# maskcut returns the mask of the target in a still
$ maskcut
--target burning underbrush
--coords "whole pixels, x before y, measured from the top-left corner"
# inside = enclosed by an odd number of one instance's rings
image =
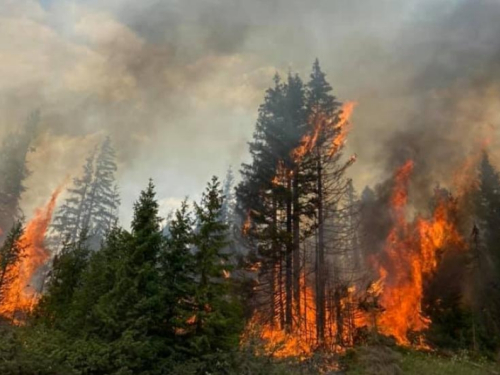
[[[243,336],[244,344],[252,337],[259,337],[264,354],[279,358],[295,357],[304,360],[318,352],[343,353],[349,348],[366,341],[370,335],[382,335],[392,338],[398,345],[423,349],[432,349],[425,335],[432,324],[429,303],[439,303],[439,298],[432,300],[427,297],[433,281],[440,272],[443,259],[458,257],[471,251],[470,234],[471,220],[467,219],[468,193],[477,184],[476,173],[480,157],[473,156],[468,159],[453,178],[452,189],[423,187],[431,192],[427,207],[412,201],[412,193],[418,185],[413,183],[419,162],[409,159],[400,164],[382,187],[384,192],[370,202],[349,202],[349,181],[344,185],[337,177],[354,159],[342,164],[339,157],[350,122],[353,104],[343,106],[342,115],[334,120],[333,141],[323,148],[321,142],[330,122],[319,116],[309,122],[313,125],[298,147],[291,152],[296,168],[286,168],[286,163],[279,161],[271,188],[281,187],[293,191],[294,176],[301,173],[301,167],[312,155],[316,155],[317,170],[328,171],[321,176],[316,175],[316,194],[323,184],[334,184],[337,189],[347,188],[329,201],[320,196],[314,203],[313,213],[300,221],[301,228],[310,227],[294,237],[295,228],[287,220],[287,214],[294,213],[285,203],[282,210],[274,208],[280,204],[274,201],[271,231],[278,232],[280,224],[301,244],[279,246],[274,244],[279,254],[266,263],[259,262],[258,272],[259,276],[255,286],[256,301],[252,317]],[[252,237],[262,225],[258,216],[247,213],[243,235]],[[385,236],[379,241],[363,241],[361,231],[374,232],[378,237]],[[354,230],[347,224],[352,223],[353,209],[357,210],[359,220]],[[375,225],[361,228],[364,214]],[[335,166],[322,166],[321,162],[333,156]],[[375,210],[363,210],[363,204],[376,206]],[[463,281],[455,279],[454,284],[460,285]]]

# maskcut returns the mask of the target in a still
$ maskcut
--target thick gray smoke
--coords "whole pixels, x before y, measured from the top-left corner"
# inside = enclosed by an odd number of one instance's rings
[[[359,161],[351,172],[359,189],[383,179],[408,155],[414,158],[425,182],[448,177],[450,171],[488,131],[495,140],[496,100],[498,85],[499,27],[500,4],[493,0],[369,0],[363,1],[341,0],[258,0],[254,1],[148,0],[141,1],[123,0],[0,0],[0,71],[5,78],[0,84],[0,129],[3,133],[22,122],[31,109],[41,108],[43,129],[31,158],[32,174],[23,204],[27,213],[47,199],[52,189],[69,174],[76,173],[87,152],[106,134],[111,135],[118,151],[123,202],[122,217],[126,224],[130,216],[131,204],[150,176],[154,178],[165,207],[173,205],[186,195],[196,195],[213,173],[222,176],[230,164],[236,166],[247,157],[246,142],[252,134],[258,106],[274,72],[298,71],[306,80],[314,57],[318,57],[339,99],[358,101],[348,152],[357,152]]]

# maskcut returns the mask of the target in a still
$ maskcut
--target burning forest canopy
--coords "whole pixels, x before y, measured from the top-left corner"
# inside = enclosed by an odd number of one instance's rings
[[[0,84],[3,141],[0,148],[0,338],[0,373],[95,374],[170,374],[320,372],[340,370],[349,353],[386,352],[395,368],[366,369],[367,373],[398,373],[405,365],[393,351],[420,351],[438,354],[463,351],[492,360],[500,349],[500,182],[497,147],[500,4],[490,0],[412,0],[399,5],[391,1],[235,2],[164,2],[31,0],[6,1],[0,10],[0,71],[12,79]]]

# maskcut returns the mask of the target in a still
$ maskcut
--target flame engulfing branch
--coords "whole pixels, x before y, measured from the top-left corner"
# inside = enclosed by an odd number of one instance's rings
[[[357,103],[350,101],[344,103],[339,113],[331,115],[321,112],[314,113],[309,120],[312,131],[304,135],[301,140],[300,145],[292,151],[291,156],[297,164],[307,155],[311,153],[318,145],[320,137],[325,134],[331,134],[331,143],[328,152],[329,157],[334,156],[341,148],[345,144],[347,136],[352,127],[351,119],[354,109]]]
[[[337,134],[334,138],[330,149],[329,156],[332,156],[337,153],[340,148],[345,144],[347,136],[352,127],[351,119],[354,109],[357,104],[356,102],[347,102],[343,104],[341,112],[339,116],[339,120],[336,124]]]
[[[18,263],[11,270],[9,276],[13,281],[0,305],[0,314],[9,318],[15,318],[16,312],[29,312],[37,301],[39,296],[39,292],[33,284],[37,272],[46,262],[50,254],[44,245],[45,234],[51,221],[57,198],[62,190],[63,184],[53,192],[50,200],[45,207],[37,209],[33,218],[27,225],[23,236],[20,241],[24,250]]]

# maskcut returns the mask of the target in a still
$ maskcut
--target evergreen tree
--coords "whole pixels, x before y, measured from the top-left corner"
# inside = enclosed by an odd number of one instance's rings
[[[118,209],[120,202],[118,191],[115,181],[115,174],[117,169],[115,161],[115,153],[108,136],[98,150],[94,150],[87,159],[83,169],[82,176],[73,180],[74,187],[68,190],[70,196],[59,209],[55,216],[52,229],[57,236],[60,242],[67,240],[74,243],[84,230],[88,233],[89,248],[98,249],[106,235],[117,222]]]
[[[15,267],[23,253],[24,247],[20,240],[23,235],[24,230],[22,221],[17,221],[13,226],[7,235],[3,244],[0,248],[0,305],[1,305],[6,291],[8,290],[15,276],[11,274],[11,270]]]
[[[88,232],[89,228],[84,228],[83,219],[89,210],[88,203],[88,196],[90,192],[93,180],[94,170],[94,163],[96,155],[95,149],[87,158],[83,168],[83,173],[81,177],[73,179],[73,187],[67,190],[70,195],[58,210],[54,218],[51,229],[56,233],[60,242],[76,242],[83,230]]]
[[[337,111],[340,104],[336,99],[336,97],[331,94],[332,88],[326,79],[326,74],[321,70],[318,59],[316,59],[313,64],[312,71],[310,75],[310,80],[307,84],[306,98],[307,110],[309,116],[310,116],[317,112],[321,112],[329,116],[333,114]]]
[[[195,272],[197,276],[196,288],[194,297],[195,307],[195,335],[191,342],[195,351],[199,354],[203,354],[217,350],[229,350],[237,344],[240,330],[237,306],[230,294],[228,277],[231,267],[228,263],[228,255],[222,251],[227,245],[227,225],[221,220],[223,201],[222,193],[218,179],[213,177],[202,197],[200,204],[195,204],[195,212],[199,227],[199,231],[194,235],[195,254]]]
[[[2,177],[0,180],[0,227],[1,231],[0,238],[7,233],[15,222],[21,215],[19,207],[19,202],[21,195],[25,190],[23,183],[30,173],[26,165],[26,160],[28,155],[33,149],[31,146],[32,142],[36,135],[40,117],[38,111],[34,111],[29,117],[25,125],[18,131],[12,133],[5,138],[0,149],[0,174]]]
[[[95,172],[88,200],[88,206],[83,221],[83,227],[88,228],[91,238],[91,244],[93,248],[97,248],[106,235],[117,222],[117,210],[120,203],[116,184],[115,183],[115,176],[117,169],[115,161],[115,152],[111,144],[111,140],[108,136],[102,144],[96,159],[95,166]]]
[[[476,220],[472,234],[473,249],[472,270],[472,280],[474,287],[473,312],[475,316],[474,324],[479,323],[479,330],[487,340],[483,340],[482,344],[491,349],[500,347],[500,221],[500,178],[498,172],[490,162],[488,154],[484,151],[478,170],[478,184],[477,189],[473,194],[475,206],[475,216]],[[477,341],[474,337],[475,350],[478,346]]]
[[[484,244],[487,249],[489,260],[497,269],[498,274],[500,275],[500,182],[500,178],[498,173],[490,162],[487,152],[484,152],[479,168],[478,179],[479,184],[475,198],[476,216],[479,228],[483,238]]]
[[[175,213],[175,218],[169,222],[169,233],[166,242],[166,246],[160,257],[160,263],[162,266],[162,277],[166,308],[167,334],[171,336],[184,336],[191,331],[190,319],[193,314],[193,307],[194,303],[193,298],[195,290],[195,268],[194,257],[192,252],[193,240],[193,221],[189,212],[187,202],[183,201],[180,208]]]
[[[36,314],[38,318],[53,327],[64,327],[66,323],[74,324],[68,317],[71,313],[75,293],[82,285],[83,280],[82,276],[88,265],[90,252],[86,245],[86,233],[83,231],[77,242],[71,243],[65,242],[60,253],[56,255],[53,261],[46,293],[38,304]]]

